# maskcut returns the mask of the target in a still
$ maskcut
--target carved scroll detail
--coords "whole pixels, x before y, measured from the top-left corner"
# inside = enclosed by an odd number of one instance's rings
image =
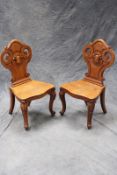
[[[5,47],[1,54],[1,62],[3,66],[11,71],[12,77],[12,81],[11,79],[12,83],[13,83],[20,80],[25,78],[28,77],[29,77],[29,73],[27,73],[27,65],[29,61],[30,61],[32,56],[32,52],[31,48],[27,45],[23,43],[18,40],[13,40],[6,46],[8,47]]]
[[[97,39],[99,40],[95,40],[94,42],[87,45],[83,48],[83,56],[88,66],[88,73],[86,73],[86,78],[89,79],[87,78],[91,79],[90,78],[94,81],[98,81],[97,82],[102,84],[104,79],[103,74],[105,69],[111,66],[114,62],[115,58],[115,54],[113,50],[106,44],[106,42],[101,39]]]

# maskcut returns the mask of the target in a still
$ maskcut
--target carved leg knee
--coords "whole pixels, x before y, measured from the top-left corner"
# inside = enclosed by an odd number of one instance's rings
[[[10,105],[9,114],[12,114],[13,112],[14,107],[15,103],[15,95],[11,92],[13,91],[9,90],[10,94]]]
[[[60,112],[61,115],[64,115],[64,113],[66,110],[66,106],[65,93],[63,89],[60,89],[59,95],[62,105],[62,110]]]
[[[101,94],[100,97],[100,101],[103,112],[103,113],[107,113],[105,102],[105,89],[104,89]]]
[[[24,102],[21,102],[21,108],[24,120],[24,127],[27,131],[29,129],[28,122],[28,103]]]
[[[87,102],[88,111],[87,122],[87,127],[89,130],[92,126],[92,117],[95,105],[95,101],[91,101]]]
[[[53,111],[53,104],[56,97],[56,93],[54,88],[53,90],[51,90],[50,94],[49,92],[50,97],[49,106],[49,110],[52,116],[56,115],[55,114],[55,111]]]

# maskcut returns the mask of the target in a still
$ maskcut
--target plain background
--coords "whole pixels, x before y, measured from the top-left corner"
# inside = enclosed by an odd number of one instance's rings
[[[29,110],[29,118],[31,129],[28,133],[23,128],[23,120],[18,101],[12,116],[8,115],[9,103],[8,85],[10,80],[10,73],[0,65],[0,151],[0,175],[24,175],[30,175],[34,174],[45,175],[101,175],[117,175],[117,66],[117,60],[115,64],[109,69],[105,73],[107,87],[106,98],[108,113],[103,115],[99,102],[97,103],[94,114],[93,127],[89,132],[86,127],[86,107],[83,101],[77,100],[66,96],[67,100],[67,110],[65,116],[61,117],[59,113],[61,106],[58,96],[56,99],[54,107],[56,111],[56,117],[52,119],[48,111],[48,97],[33,102]],[[81,79],[86,71],[86,65],[82,56],[82,49],[84,45],[98,38],[102,38],[117,52],[117,0],[0,0],[0,51],[11,40],[15,38],[20,40],[30,45],[33,51],[33,56],[28,68],[32,78],[37,80],[49,82],[55,85],[58,95],[60,83]]]

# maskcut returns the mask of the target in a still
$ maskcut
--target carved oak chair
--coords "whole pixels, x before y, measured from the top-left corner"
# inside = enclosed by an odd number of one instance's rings
[[[105,41],[101,39],[98,39],[91,43],[90,43],[83,48],[83,55],[84,59],[87,64],[88,68],[88,73],[86,73],[84,78],[81,80],[79,80],[67,83],[61,85],[59,94],[62,104],[62,109],[60,113],[63,116],[66,109],[65,93],[66,93],[75,98],[79,99],[84,100],[88,109],[87,122],[87,126],[89,130],[92,126],[92,116],[96,101],[100,95],[100,100],[102,109],[105,114],[107,112],[105,104],[105,87],[103,83],[104,79],[103,74],[106,68],[110,67],[114,62],[115,58],[115,55],[113,50],[107,45]]]
[[[9,113],[12,114],[14,108],[15,102],[15,97],[19,100],[23,116],[24,120],[24,128],[27,129],[29,128],[28,121],[28,107],[33,99],[34,100],[35,100],[43,97],[48,94],[50,95],[49,108],[49,110],[52,116],[56,115],[55,114],[55,112],[53,110],[53,103],[56,96],[55,89],[55,87],[51,84],[43,82],[33,80],[30,78],[30,74],[27,71],[27,66],[30,61],[32,56],[32,52],[31,48],[27,45],[18,40],[12,40],[4,49],[1,54],[1,64],[6,68],[10,70],[12,78],[11,81],[11,85],[9,89],[10,91],[10,108]]]

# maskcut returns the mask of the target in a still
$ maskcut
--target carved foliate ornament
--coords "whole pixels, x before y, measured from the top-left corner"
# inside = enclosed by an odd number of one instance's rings
[[[11,82],[12,80],[12,84],[13,83],[27,77],[29,77],[29,73],[27,73],[27,67],[28,61],[29,63],[32,57],[32,52],[31,48],[27,45],[23,43],[18,40],[13,40],[8,44],[9,45],[5,47],[1,54],[1,62],[4,67],[10,70],[12,77]]]
[[[88,73],[86,73],[86,79],[88,79],[92,81],[96,82],[100,84],[103,84],[103,80],[104,80],[103,74],[106,68],[110,67],[110,66],[114,63],[115,57],[114,51],[101,39],[97,39],[99,40],[95,40],[94,42],[87,45],[83,48],[83,56],[88,66]]]

